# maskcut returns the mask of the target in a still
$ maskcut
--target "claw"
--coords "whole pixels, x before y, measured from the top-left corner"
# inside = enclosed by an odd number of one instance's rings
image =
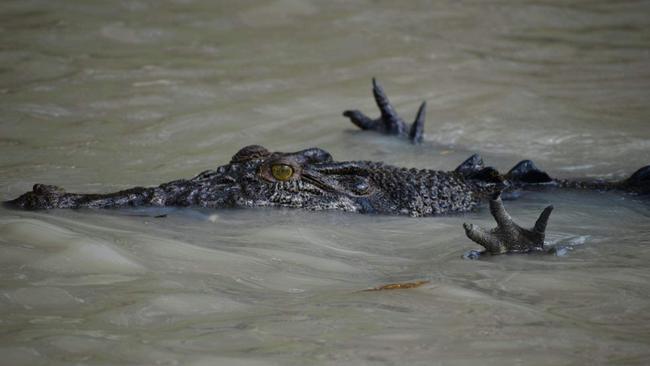
[[[472,240],[485,248],[489,253],[494,254],[501,254],[507,252],[504,247],[501,246],[499,240],[490,232],[478,226],[471,224],[464,223],[463,226],[465,230],[467,236]]]
[[[411,127],[409,134],[409,139],[414,143],[420,143],[423,138],[425,117],[426,113],[426,101],[423,101],[419,108],[415,119]]]
[[[510,230],[514,228],[515,224],[510,215],[506,211],[500,196],[501,192],[497,192],[489,202],[490,211],[498,226],[499,227]]]
[[[404,132],[405,123],[403,121],[399,116],[391,104],[381,85],[373,77],[372,81],[373,85],[373,92],[376,103],[381,113],[381,119],[388,134],[400,134]]]
[[[343,116],[348,117],[351,121],[354,124],[363,130],[373,129],[376,123],[376,122],[361,112],[357,110],[348,110],[343,112]]]
[[[540,233],[544,234],[546,229],[547,224],[551,213],[554,207],[552,206],[547,206],[544,210],[540,215],[534,226],[533,230]]]
[[[491,213],[497,223],[497,227],[491,230],[487,230],[475,225],[464,223],[463,226],[469,239],[484,247],[486,251],[492,254],[515,253],[522,253],[543,250],[546,228],[553,206],[546,207],[536,222],[532,229],[526,229],[521,227],[513,221],[511,217],[507,212],[500,197],[500,193],[497,193],[489,202]]]
[[[419,108],[415,120],[410,126],[399,116],[389,100],[384,90],[377,80],[373,77],[372,81],[373,85],[373,93],[375,101],[381,113],[380,117],[376,119],[372,119],[361,112],[357,110],[350,110],[344,111],[343,115],[351,120],[351,122],[363,130],[372,130],[391,135],[398,135],[408,137],[414,143],[421,143],[424,132],[426,102],[422,103]]]

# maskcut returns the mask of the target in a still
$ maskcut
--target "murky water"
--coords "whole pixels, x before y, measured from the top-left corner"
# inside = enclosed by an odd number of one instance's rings
[[[372,159],[407,166],[452,169],[472,152],[480,152],[489,163],[504,171],[523,158],[532,158],[554,176],[622,178],[650,161],[650,3],[644,2],[421,1],[412,2],[279,0],[271,2],[213,1],[2,1],[0,9],[0,200],[14,198],[38,182],[60,185],[71,191],[102,192],[189,177],[225,162],[243,145],[256,143],[285,152],[319,145],[339,159]],[[75,211],[27,212],[0,210],[0,365],[80,365],[135,364],[193,365],[416,364],[426,365],[581,364],[650,364],[650,202],[627,196],[584,192],[537,192],[507,203],[511,212],[521,223],[532,223],[545,204],[557,206],[548,229],[550,242],[574,245],[566,256],[503,256],[480,261],[462,260],[462,252],[478,248],[463,235],[462,221],[493,225],[486,209],[463,216],[418,219],[270,209],[225,211],[177,210],[160,219],[145,211]],[[427,134],[422,147],[355,130],[339,113],[354,107],[376,114],[370,92],[370,77],[377,76],[404,117],[411,120],[420,101],[428,100]],[[430,280],[418,289],[370,292],[361,290],[392,282]]]

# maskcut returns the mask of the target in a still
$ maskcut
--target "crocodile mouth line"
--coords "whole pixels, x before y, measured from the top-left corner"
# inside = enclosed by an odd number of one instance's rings
[[[326,192],[333,193],[344,194],[348,196],[356,196],[348,188],[340,184],[335,180],[331,179],[317,171],[305,170],[303,173],[302,178],[306,181]]]

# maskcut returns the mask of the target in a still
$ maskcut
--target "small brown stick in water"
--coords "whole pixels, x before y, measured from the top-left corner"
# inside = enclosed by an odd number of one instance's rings
[[[364,290],[362,290],[363,292],[376,291],[388,290],[405,289],[416,288],[421,286],[430,282],[431,281],[425,280],[420,280],[420,281],[400,283],[394,283],[381,286]]]

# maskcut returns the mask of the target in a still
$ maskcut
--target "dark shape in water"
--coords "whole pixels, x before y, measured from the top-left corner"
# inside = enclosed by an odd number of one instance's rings
[[[449,172],[424,169],[408,169],[370,161],[334,161],[329,153],[323,149],[313,148],[291,153],[271,152],[261,146],[253,145],[243,148],[234,155],[230,163],[201,173],[194,178],[177,180],[154,187],[137,187],[109,194],[89,194],[69,193],[56,186],[35,184],[32,191],[6,203],[10,206],[30,210],[60,208],[110,208],[151,206],[156,207],[171,206],[182,207],[195,206],[212,208],[287,207],[311,210],[340,210],[349,212],[402,215],[417,217],[470,211],[497,192],[529,187],[558,187],[606,190],[613,189],[637,193],[650,193],[650,166],[643,167],[628,179],[620,182],[555,180],[527,161],[518,164],[505,177],[492,167],[484,167],[481,157],[475,154],[453,171]],[[500,199],[491,199],[490,205],[502,230],[481,235],[481,231],[467,229],[469,237],[485,246],[491,253],[518,252],[536,248],[540,244],[539,237],[533,237],[509,224]],[[548,219],[549,210],[542,216]]]
[[[492,215],[497,223],[497,227],[488,231],[476,225],[464,223],[463,226],[468,237],[475,242],[482,246],[491,254],[516,253],[526,253],[532,251],[542,251],[544,246],[545,233],[547,224],[554,206],[547,206],[540,215],[533,228],[529,229],[525,229],[516,224],[506,210],[500,197],[500,192],[495,194],[489,202],[490,211]]]
[[[391,104],[381,85],[373,77],[373,94],[377,105],[381,113],[380,117],[373,119],[358,110],[348,110],[343,112],[344,116],[349,118],[354,124],[363,130],[371,130],[390,135],[407,136],[410,141],[417,144],[423,140],[426,106],[426,102],[422,102],[419,108],[415,119],[410,128],[397,113]]]

